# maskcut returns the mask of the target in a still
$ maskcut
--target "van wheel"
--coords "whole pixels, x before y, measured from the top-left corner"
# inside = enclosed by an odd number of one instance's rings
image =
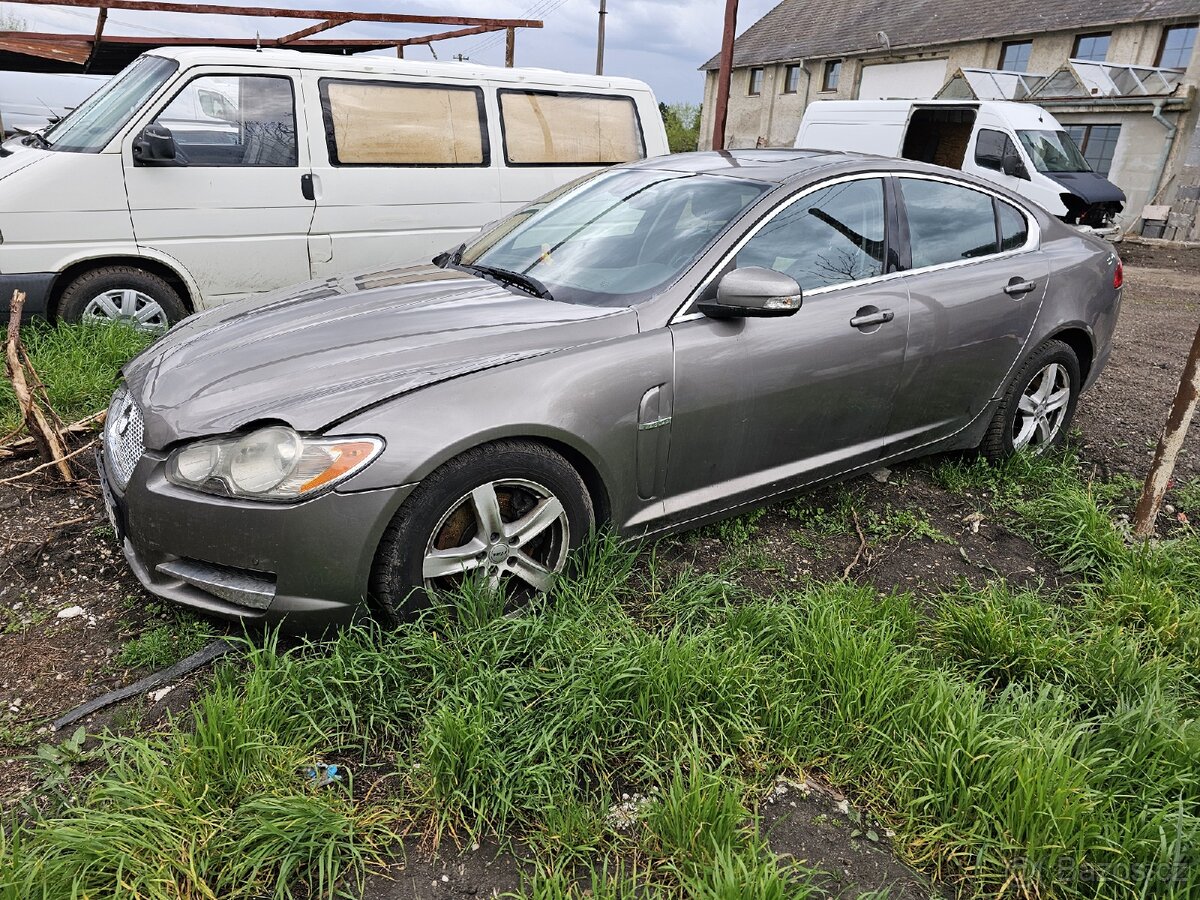
[[[178,293],[161,277],[131,266],[108,266],[87,271],[71,282],[61,296],[58,306],[58,319],[68,322],[122,322],[142,331],[162,332],[188,315],[188,311]]]

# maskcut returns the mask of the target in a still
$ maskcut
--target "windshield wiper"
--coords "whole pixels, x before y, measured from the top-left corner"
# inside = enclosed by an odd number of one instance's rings
[[[51,144],[39,131],[25,131],[21,129],[14,129],[19,133],[25,134],[21,142],[27,146],[37,144],[42,149],[51,149]]]
[[[458,264],[453,264],[455,268],[475,274],[485,276],[501,282],[515,286],[533,295],[546,300],[553,300],[552,294],[541,281],[529,275],[498,267],[478,264]]]

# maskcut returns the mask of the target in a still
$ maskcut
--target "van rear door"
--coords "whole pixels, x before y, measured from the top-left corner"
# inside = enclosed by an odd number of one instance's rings
[[[174,95],[162,101],[141,123],[167,127],[175,141],[176,160],[148,164],[134,157],[133,146],[142,131],[137,127],[121,148],[124,171],[136,242],[143,252],[176,260],[194,277],[204,306],[301,282],[309,277],[307,237],[315,203],[304,195],[309,170],[308,145],[300,136],[301,85],[295,70],[258,68],[241,70],[198,68]]]
[[[309,239],[313,276],[427,261],[440,252],[468,240],[484,224],[499,217],[499,180],[492,153],[483,86],[469,82],[371,74],[306,72],[317,206]]]

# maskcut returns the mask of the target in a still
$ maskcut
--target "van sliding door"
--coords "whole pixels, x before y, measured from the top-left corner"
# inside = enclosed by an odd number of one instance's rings
[[[317,205],[309,243],[313,276],[422,262],[471,238],[483,225],[500,217],[498,175],[493,165],[482,87],[461,83],[434,83],[429,80],[308,74],[313,100],[309,115],[313,137],[314,183]]]

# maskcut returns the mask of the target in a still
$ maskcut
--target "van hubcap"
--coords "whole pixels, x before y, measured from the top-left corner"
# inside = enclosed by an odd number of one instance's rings
[[[121,322],[143,331],[163,331],[170,325],[166,313],[157,301],[148,295],[135,289],[113,289],[97,295],[88,302],[83,311],[84,321]]]
[[[549,590],[555,576],[565,565],[569,547],[569,529],[566,511],[562,503],[550,490],[535,482],[522,479],[506,479],[484,483],[452,504],[433,531],[425,549],[423,561],[423,580],[427,590],[451,588],[468,578],[480,578],[494,591],[507,581],[518,599]]]
[[[1062,427],[1071,395],[1070,375],[1063,365],[1051,362],[1036,373],[1027,385],[1022,393],[1013,425],[1012,436],[1013,447],[1017,450],[1029,448],[1037,452],[1044,450],[1057,436]]]

